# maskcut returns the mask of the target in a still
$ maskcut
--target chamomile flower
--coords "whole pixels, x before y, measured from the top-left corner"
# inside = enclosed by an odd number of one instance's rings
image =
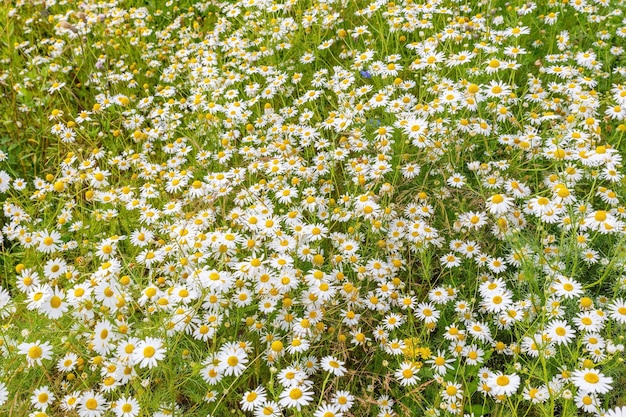
[[[342,390],[338,390],[332,395],[331,403],[337,405],[340,412],[346,412],[350,410],[355,401],[355,397],[348,391]]]
[[[546,332],[551,341],[559,345],[564,344],[569,344],[574,338],[576,334],[575,330],[564,320],[554,320],[549,323],[546,329]]]
[[[283,415],[281,406],[277,403],[273,401],[266,401],[261,404],[255,408],[254,413],[254,417],[279,417]]]
[[[242,374],[245,370],[248,362],[248,358],[245,350],[239,347],[230,346],[221,350],[218,354],[220,372],[227,376],[233,375],[238,376]]]
[[[609,317],[613,320],[622,325],[626,324],[626,300],[622,299],[623,298],[618,298],[613,301],[608,307],[609,311]]]
[[[147,368],[152,368],[156,366],[158,361],[163,360],[165,357],[166,350],[161,340],[157,338],[147,337],[146,339],[139,342],[132,354],[132,360],[142,368],[149,367]]]
[[[490,387],[491,391],[490,391],[494,396],[498,396],[502,395],[509,396],[513,395],[518,389],[520,385],[520,377],[515,374],[506,374],[499,372],[490,375],[487,379],[487,385]]]
[[[5,383],[4,382],[0,382],[0,407],[4,405],[7,401],[9,396],[9,392]]]
[[[116,405],[113,410],[117,417],[136,417],[139,413],[141,409],[139,402],[133,397],[129,396],[124,396],[115,401]]]
[[[52,358],[52,347],[50,343],[46,341],[42,343],[38,340],[33,343],[29,343],[25,342],[20,344],[18,347],[18,353],[22,354],[26,356],[27,363],[29,367],[37,365],[42,365],[42,360],[48,360]]]
[[[333,356],[325,356],[321,361],[321,365],[322,369],[326,371],[335,376],[342,376],[346,374],[347,370],[345,366],[345,362],[341,361]]]
[[[260,386],[255,389],[244,393],[240,404],[243,411],[252,411],[258,407],[262,404],[266,402],[267,396],[265,388]]]
[[[608,377],[594,369],[585,369],[574,371],[572,374],[571,381],[577,388],[583,392],[590,393],[604,394],[610,391],[612,387],[613,379]]]
[[[31,404],[36,408],[45,412],[47,408],[51,405],[55,398],[55,396],[46,385],[38,388],[33,391],[31,398]]]
[[[285,389],[281,392],[280,397],[279,404],[284,407],[289,408],[295,408],[299,410],[304,406],[306,406],[313,401],[313,393],[310,387],[306,385],[301,385],[297,386],[293,386]]]
[[[72,352],[67,352],[64,356],[58,360],[57,365],[57,369],[61,372],[71,372],[75,367],[77,363],[78,357],[79,356]]]
[[[622,406],[624,407],[617,407],[613,409],[608,410],[604,415],[603,413],[603,417],[626,417],[626,406]]]
[[[505,214],[510,211],[513,206],[513,200],[509,197],[503,194],[496,194],[489,198],[486,202],[486,207],[488,211],[492,214],[496,215],[500,215]]]
[[[412,362],[403,362],[397,370],[395,371],[394,376],[399,382],[402,386],[411,386],[416,384],[419,380],[418,374],[419,368]]]

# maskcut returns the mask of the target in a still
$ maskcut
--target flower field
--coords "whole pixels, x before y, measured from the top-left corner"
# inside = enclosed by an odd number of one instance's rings
[[[311,0],[169,1],[17,0],[0,7],[0,251],[0,415],[37,417],[236,416],[273,417],[409,416],[626,417],[626,182],[622,156],[626,150],[626,6],[621,0],[431,0]]]

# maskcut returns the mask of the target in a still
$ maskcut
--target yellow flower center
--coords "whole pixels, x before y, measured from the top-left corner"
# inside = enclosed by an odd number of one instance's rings
[[[94,410],[97,409],[98,405],[97,399],[91,398],[85,402],[85,407],[90,410]]]
[[[57,309],[55,308],[59,308],[61,306],[62,302],[61,298],[55,295],[51,298],[50,303],[51,307]]]
[[[503,196],[499,194],[497,194],[492,197],[492,203],[495,204],[499,204],[503,202],[504,200]]]
[[[149,358],[153,357],[154,356],[156,352],[155,348],[151,346],[148,346],[144,348],[143,353],[144,357]]]
[[[28,357],[30,357],[32,359],[36,359],[40,358],[43,352],[42,351],[41,347],[37,346],[32,346],[28,351]]]
[[[297,400],[301,398],[303,394],[301,390],[298,388],[294,388],[290,391],[289,396],[290,398],[294,400]]]

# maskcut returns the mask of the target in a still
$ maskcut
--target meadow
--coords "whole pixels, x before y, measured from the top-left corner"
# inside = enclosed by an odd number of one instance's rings
[[[626,148],[626,4],[620,0],[373,0],[169,0],[4,0],[0,13],[0,416],[130,417],[207,416],[301,417],[400,416],[626,417],[626,370],[624,359],[626,320],[626,182],[622,158]]]

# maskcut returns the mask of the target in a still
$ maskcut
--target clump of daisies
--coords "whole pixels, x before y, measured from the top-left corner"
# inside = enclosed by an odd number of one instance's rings
[[[0,128],[15,141],[0,141],[1,245],[5,278],[0,283],[0,317],[4,321],[0,349],[0,411],[40,417],[68,413],[83,417],[197,415],[303,416],[394,415],[625,415],[619,407],[626,317],[624,169],[622,159],[626,111],[623,3],[613,0],[507,5],[450,2],[303,1],[167,2],[162,9],[86,1],[79,3],[16,2],[0,19],[1,26],[25,28],[10,33],[7,67],[0,73],[13,123]]]

